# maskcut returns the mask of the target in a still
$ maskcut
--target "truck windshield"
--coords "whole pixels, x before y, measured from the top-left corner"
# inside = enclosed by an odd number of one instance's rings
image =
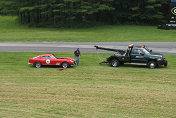
[[[144,48],[142,48],[142,52],[145,54],[149,55],[151,53],[149,51]]]

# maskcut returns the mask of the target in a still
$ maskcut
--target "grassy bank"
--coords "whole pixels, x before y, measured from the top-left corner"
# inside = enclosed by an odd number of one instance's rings
[[[26,26],[22,26],[18,24],[18,22],[15,17],[7,16],[0,16],[0,42],[15,42],[19,41],[26,42],[39,42],[52,41],[57,42],[61,41],[68,42],[145,42],[149,41],[164,42],[169,42],[167,41],[175,42],[176,40],[176,31],[174,30],[159,30],[154,26],[139,26],[129,25],[105,26],[89,28],[79,29],[73,29],[59,28],[61,29],[55,28],[30,28]]]
[[[136,66],[128,65],[117,68],[112,68],[105,64],[100,66],[98,63],[100,61],[95,54],[88,53],[86,54],[82,54],[80,65],[65,71],[57,71],[58,68],[54,67],[45,67],[37,69],[28,65],[28,58],[41,54],[43,53],[36,53],[24,52],[26,53],[16,52],[0,52],[0,104],[0,117],[47,117],[87,117],[87,118],[94,117],[106,117],[104,118],[112,117],[116,118],[118,117],[149,118],[154,117],[161,118],[176,117],[176,79],[175,81],[176,73],[176,56],[166,56],[169,62],[168,68],[149,69],[143,66]],[[72,57],[72,53],[54,53],[58,56],[63,56]]]

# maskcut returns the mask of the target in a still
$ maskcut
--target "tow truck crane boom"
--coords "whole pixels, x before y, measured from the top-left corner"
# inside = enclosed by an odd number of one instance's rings
[[[93,46],[97,48],[96,49],[104,50],[117,52],[121,54],[121,55],[125,54],[126,51],[118,49],[114,49],[101,47],[97,46]]]

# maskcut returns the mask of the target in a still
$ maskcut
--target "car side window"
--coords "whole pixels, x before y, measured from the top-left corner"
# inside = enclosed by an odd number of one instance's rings
[[[137,49],[133,49],[132,52],[132,54],[140,54],[140,51]]]
[[[47,56],[47,59],[51,59],[51,57],[49,56]]]
[[[46,59],[51,59],[51,57],[49,56],[44,56],[41,58]]]
[[[142,54],[142,50],[138,50],[139,54]]]
[[[43,59],[46,59],[46,56],[42,56]]]

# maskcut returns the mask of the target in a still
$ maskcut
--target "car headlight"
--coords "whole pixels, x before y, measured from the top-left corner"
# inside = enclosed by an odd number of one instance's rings
[[[160,57],[156,60],[159,61],[163,60],[162,59],[162,57]]]
[[[70,62],[74,62],[74,60],[70,60]]]

